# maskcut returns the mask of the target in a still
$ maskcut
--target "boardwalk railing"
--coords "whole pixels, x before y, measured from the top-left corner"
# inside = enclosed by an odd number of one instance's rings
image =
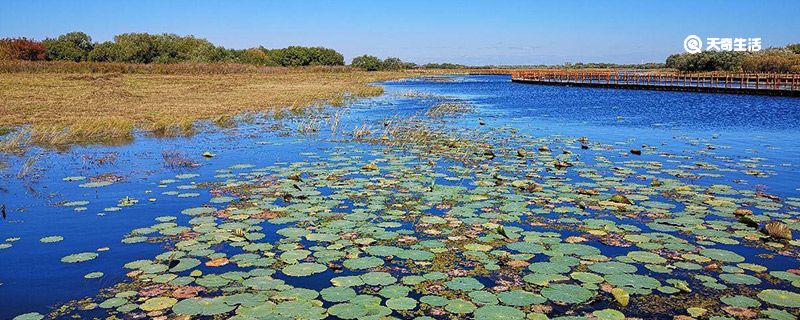
[[[642,89],[688,91],[776,95],[800,96],[800,74],[760,74],[738,73],[685,73],[636,70],[517,70],[512,72],[512,81],[519,82],[545,84]]]

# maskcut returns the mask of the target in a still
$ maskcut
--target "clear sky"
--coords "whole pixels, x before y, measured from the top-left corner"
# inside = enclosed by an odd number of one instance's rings
[[[764,46],[779,46],[800,41],[800,0],[754,1],[729,0],[707,1],[481,1],[475,0],[331,1],[313,0],[259,1],[154,0],[142,1],[85,0],[81,1],[46,0],[0,0],[0,37],[24,36],[38,40],[77,30],[86,32],[96,41],[110,40],[116,33],[133,32],[191,34],[230,48],[246,48],[261,45],[270,48],[298,45],[331,47],[344,54],[348,61],[355,56],[367,53],[381,57],[392,56],[419,63],[444,61],[476,65],[491,64],[556,64],[566,62],[609,62],[622,63],[661,62],[669,54],[683,51],[683,38],[691,34],[707,37],[761,37]]]

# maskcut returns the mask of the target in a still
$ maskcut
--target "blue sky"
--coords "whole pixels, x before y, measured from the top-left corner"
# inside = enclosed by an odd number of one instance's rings
[[[117,33],[136,32],[191,34],[230,48],[244,48],[262,45],[270,48],[300,45],[331,47],[343,53],[348,61],[355,56],[366,53],[382,57],[393,56],[419,63],[444,61],[476,65],[491,64],[556,64],[566,62],[600,62],[633,63],[663,61],[666,55],[683,51],[683,38],[694,33],[702,37],[761,37],[765,46],[779,46],[800,41],[800,1],[511,1],[444,0],[352,1],[293,0],[289,1],[217,1],[195,0],[135,1],[71,1],[1,0],[0,5],[0,37],[23,36],[40,39],[76,30],[85,31],[97,41],[109,40]]]

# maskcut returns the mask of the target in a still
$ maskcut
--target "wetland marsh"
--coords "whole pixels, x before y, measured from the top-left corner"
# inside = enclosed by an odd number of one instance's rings
[[[238,119],[236,126],[205,125],[195,136],[172,138],[137,136],[131,144],[120,146],[77,146],[62,152],[31,150],[36,162],[12,156],[3,172],[0,204],[6,204],[7,216],[0,224],[0,318],[116,318],[355,319],[409,318],[426,319],[671,319],[675,316],[708,319],[795,319],[800,313],[799,224],[800,204],[800,108],[793,98],[539,86],[511,83],[508,76],[446,75],[387,81],[381,96],[350,101],[344,107],[323,107],[295,117]]]

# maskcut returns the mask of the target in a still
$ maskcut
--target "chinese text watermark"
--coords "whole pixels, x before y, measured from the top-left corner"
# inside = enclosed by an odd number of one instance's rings
[[[684,40],[684,48],[687,53],[698,53],[704,51],[720,51],[753,52],[761,50],[761,38],[729,38],[707,37],[705,43],[705,49],[703,46],[703,41],[698,35],[689,35]]]

